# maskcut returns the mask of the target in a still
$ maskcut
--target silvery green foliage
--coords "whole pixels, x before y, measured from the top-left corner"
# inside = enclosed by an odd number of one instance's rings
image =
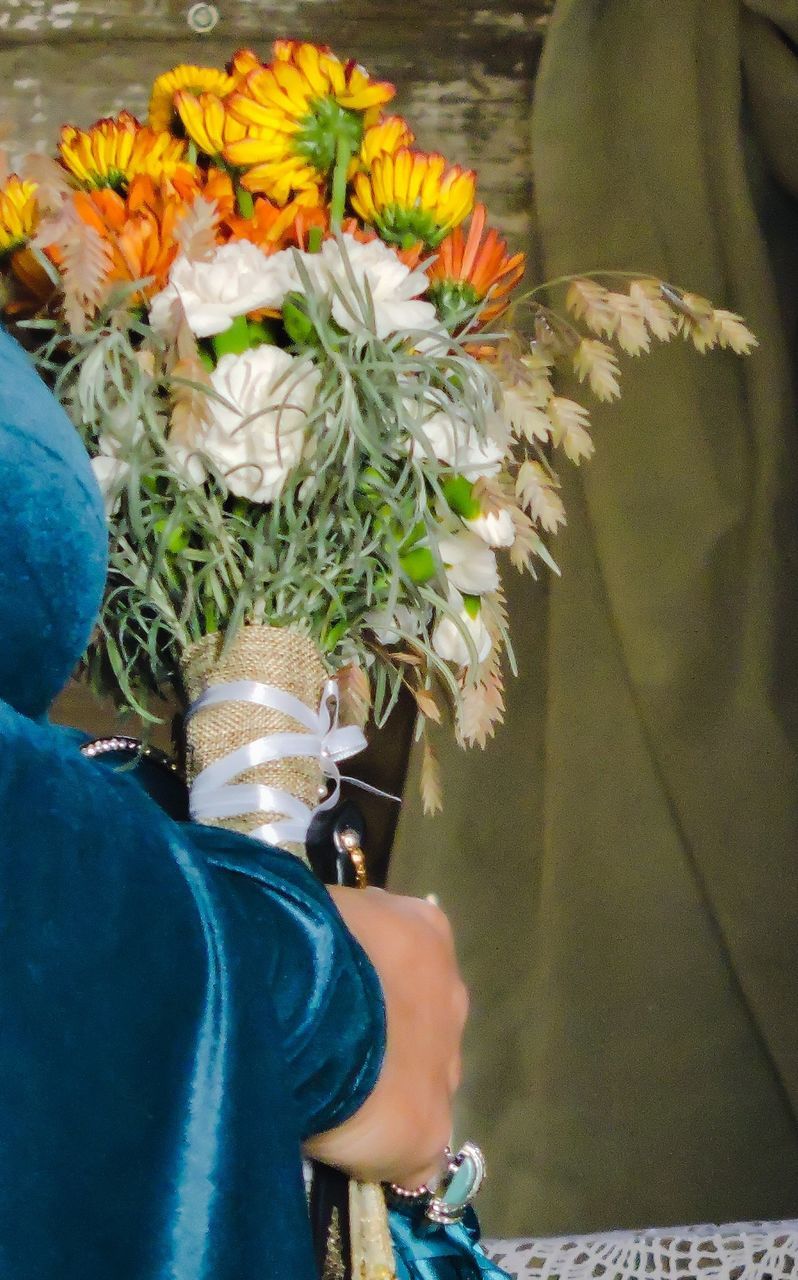
[[[331,319],[329,298],[318,294],[303,271],[303,288],[312,337],[298,353],[316,364],[319,387],[307,425],[308,450],[274,502],[262,506],[231,494],[223,476],[203,458],[204,482],[191,481],[191,454],[177,465],[168,419],[175,391],[191,392],[191,379],[175,375],[166,346],[118,291],[85,335],[66,334],[56,322],[34,321],[31,328],[51,330],[37,356],[93,456],[116,464],[109,544],[109,575],[100,623],[85,660],[92,685],[121,706],[153,720],[149,696],[177,681],[179,655],[186,646],[209,632],[224,631],[228,643],[247,620],[299,627],[315,639],[331,672],[353,661],[370,671],[375,720],[383,722],[409,669],[378,641],[366,618],[373,613],[414,619],[412,627],[395,626],[392,645],[418,656],[415,683],[442,682],[458,704],[462,682],[431,646],[434,621],[450,615],[474,648],[450,603],[437,540],[463,526],[443,497],[441,482],[453,473],[425,448],[423,419],[440,410],[484,436],[500,394],[490,370],[467,352],[468,333],[431,343],[429,333],[399,332],[383,340],[367,330],[371,299],[361,291],[356,300],[366,323],[358,333],[344,333]],[[408,551],[428,547],[435,571],[426,581],[415,581],[402,562]],[[206,383],[195,384],[196,395],[209,395]]]

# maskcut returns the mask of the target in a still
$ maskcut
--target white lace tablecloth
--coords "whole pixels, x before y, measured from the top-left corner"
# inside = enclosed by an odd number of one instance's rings
[[[483,1245],[491,1258],[519,1280],[667,1280],[792,1280],[798,1280],[798,1220],[775,1221],[635,1231],[622,1231],[565,1238],[486,1240]]]

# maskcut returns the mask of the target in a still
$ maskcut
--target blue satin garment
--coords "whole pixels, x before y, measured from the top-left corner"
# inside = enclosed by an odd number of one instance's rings
[[[46,723],[47,706],[66,680],[94,622],[105,575],[106,531],[100,496],[78,437],[15,343],[0,331],[0,925],[0,1274],[4,1280],[313,1280],[314,1268],[301,1173],[300,1140],[339,1123],[358,1108],[376,1081],[384,1045],[384,1009],[376,975],[320,885],[295,859],[242,837],[172,822],[131,778],[81,756],[72,736]]]
[[[469,1209],[460,1223],[445,1227],[419,1221],[418,1217],[399,1211],[392,1211],[389,1216],[396,1261],[396,1280],[510,1280],[509,1275],[489,1259],[479,1244],[479,1225],[473,1210]]]

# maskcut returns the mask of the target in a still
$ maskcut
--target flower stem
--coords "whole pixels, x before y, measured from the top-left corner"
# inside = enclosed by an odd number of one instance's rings
[[[236,193],[236,200],[240,214],[245,218],[252,218],[254,214],[254,201],[250,192],[241,187],[239,187]]]
[[[519,296],[515,301],[516,305],[529,299],[541,292],[585,278],[631,279],[660,280],[655,273],[643,271],[617,270],[609,270],[595,269],[561,276],[541,282]]]
[[[330,210],[331,228],[335,234],[340,230],[345,205],[346,195],[347,175],[352,153],[350,140],[342,133],[338,134],[336,146],[336,156],[333,172]]]

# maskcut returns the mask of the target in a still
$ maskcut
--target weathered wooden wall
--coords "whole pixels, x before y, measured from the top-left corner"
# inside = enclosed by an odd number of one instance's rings
[[[292,35],[329,43],[344,55],[352,55],[399,86],[399,108],[413,122],[421,145],[479,169],[483,197],[516,244],[528,236],[529,178],[527,135],[529,98],[548,2],[539,0],[469,0],[465,3],[431,0],[423,5],[394,0],[220,0],[218,22],[210,35],[193,34],[186,19],[190,5],[163,0],[0,0],[0,121],[7,127],[11,151],[50,148],[62,121],[83,125],[125,107],[143,116],[152,78],[178,61],[222,64],[236,47],[249,43],[264,53],[273,37]]]

